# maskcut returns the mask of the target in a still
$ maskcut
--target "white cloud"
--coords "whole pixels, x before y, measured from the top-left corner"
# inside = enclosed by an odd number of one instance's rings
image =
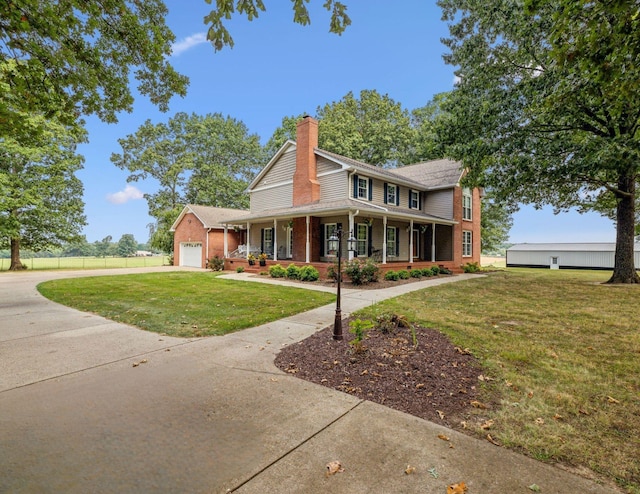
[[[177,42],[173,43],[171,48],[172,52],[172,56],[176,56],[200,44],[207,42],[206,33],[200,32],[202,33],[197,33]]]
[[[127,184],[124,190],[110,194],[106,194],[107,201],[113,204],[123,204],[132,200],[136,200],[141,199],[144,197],[143,193],[135,187]]]
[[[461,77],[457,75],[454,75],[453,81],[453,85],[454,87],[458,85],[461,81]]]

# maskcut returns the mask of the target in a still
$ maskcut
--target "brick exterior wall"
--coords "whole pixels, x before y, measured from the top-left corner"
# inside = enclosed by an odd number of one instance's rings
[[[460,187],[454,187],[454,209],[453,207],[454,219],[459,223],[454,226],[454,231],[453,236],[454,240],[453,259],[454,265],[461,266],[470,262],[475,262],[480,263],[481,247],[481,199],[479,189],[477,188],[472,189],[472,221],[463,220],[463,204],[462,199],[464,190]],[[472,257],[463,257],[462,252],[463,236],[462,231],[472,231]]]
[[[298,217],[294,218],[293,235],[293,260],[297,262],[305,262],[306,258],[306,217]],[[314,217],[310,217],[310,258],[311,262],[320,262],[320,246],[321,240],[320,218]]]
[[[296,206],[308,204],[319,201],[320,197],[320,185],[317,179],[317,165],[314,150],[318,145],[318,122],[314,119],[308,116],[302,121],[297,124],[296,163],[296,169],[293,178],[293,205]]]
[[[199,219],[192,213],[187,213],[179,224],[178,224],[174,233],[174,263],[177,265],[180,261],[180,244],[183,242],[198,242],[202,243],[202,252],[201,267],[205,268],[207,259],[212,259],[216,254],[220,257],[224,257],[224,229],[213,229],[208,232],[208,252],[206,251],[207,247],[207,230]],[[228,230],[228,248],[229,252],[235,250],[242,241],[241,237],[242,233]]]

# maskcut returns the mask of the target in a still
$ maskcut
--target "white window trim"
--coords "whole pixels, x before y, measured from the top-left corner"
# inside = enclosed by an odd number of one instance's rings
[[[414,190],[410,190],[409,192],[410,202],[410,209],[419,210],[420,208],[420,200],[419,191]],[[416,202],[415,208],[413,204],[414,203],[413,199],[415,193]]]
[[[359,199],[368,200],[369,196],[369,178],[365,177],[358,176],[357,192],[358,192],[357,198]],[[364,189],[364,195],[361,194],[361,181],[363,181],[365,185],[364,186],[363,191]]]
[[[369,225],[365,223],[356,223],[356,234],[355,236],[357,241],[356,244],[356,249],[358,257],[368,257],[369,233]],[[361,230],[365,232],[365,239],[360,239],[359,235]],[[361,246],[361,242],[365,242],[362,254],[360,248]]]
[[[473,238],[472,231],[467,230],[463,230],[462,235],[462,257],[472,257],[473,253]]]
[[[472,205],[473,203],[471,191],[468,189],[463,189],[462,204],[462,216],[463,220],[471,221],[473,216],[472,211]],[[468,206],[466,205],[468,200]]]
[[[273,256],[274,252],[274,229],[272,228],[265,228],[264,231],[263,244],[264,242],[263,248],[264,246],[264,253],[266,253]],[[269,244],[267,244],[267,235],[270,235]]]
[[[396,252],[396,248],[398,236],[398,227],[394,226],[387,226],[385,235],[385,239],[387,247],[387,257],[398,257],[398,252]],[[394,232],[392,241],[389,240],[389,234],[390,230]]]

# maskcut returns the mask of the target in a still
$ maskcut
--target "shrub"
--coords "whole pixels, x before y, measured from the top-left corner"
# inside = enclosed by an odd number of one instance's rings
[[[410,276],[414,278],[421,278],[422,276],[422,270],[420,269],[414,269],[410,271]]]
[[[319,280],[319,271],[312,266],[307,265],[300,268],[299,273],[299,279],[302,281],[311,281],[311,282]]]
[[[394,315],[389,313],[384,313],[377,316],[376,321],[376,328],[381,332],[385,334],[392,333],[397,328],[397,324]]]
[[[337,266],[337,262],[335,262],[327,268],[327,279],[332,280],[337,283],[337,275],[338,271]]]
[[[242,273],[246,270],[245,269],[243,266],[239,266],[236,268],[236,272],[238,273]]]
[[[481,271],[481,269],[480,265],[476,262],[469,262],[463,266],[463,269],[464,273],[477,273],[477,272]]]
[[[213,271],[223,271],[224,269],[224,258],[222,258],[217,255],[215,255],[213,259],[209,259],[208,261],[208,265],[207,267]]]
[[[409,271],[405,270],[399,270],[398,273],[398,278],[404,280],[409,279],[410,276]]]
[[[390,270],[392,271],[387,271],[385,274],[385,280],[392,281],[397,281],[399,278],[398,272]]]
[[[286,276],[289,280],[290,279],[298,280],[300,275],[300,268],[294,264],[290,264],[286,269]]]
[[[449,275],[453,273],[447,268],[441,267],[440,267],[439,270],[440,274],[442,274]]]
[[[421,270],[422,272],[422,276],[427,277],[431,277],[433,273],[432,272],[430,268],[426,268],[426,267]]]
[[[436,276],[440,273],[440,268],[437,266],[432,266],[431,269],[433,275]]]
[[[353,260],[345,263],[344,273],[349,277],[354,285],[361,285],[366,283],[377,282],[379,278],[379,267],[374,261],[370,260],[363,261],[359,260]]]
[[[273,278],[283,278],[286,276],[286,272],[287,272],[284,267],[283,268],[280,264],[276,264],[269,267],[269,275]]]
[[[353,347],[355,352],[358,353],[364,351],[363,341],[367,331],[373,327],[373,322],[369,320],[354,319],[356,320],[351,321],[349,325],[350,327],[349,331],[356,337],[348,343]]]

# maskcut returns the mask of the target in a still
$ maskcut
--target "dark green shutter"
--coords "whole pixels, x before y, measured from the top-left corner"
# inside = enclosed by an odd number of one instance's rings
[[[325,251],[326,233],[326,225],[321,223],[320,227],[321,235],[320,247],[320,251],[319,253],[320,257],[324,257],[325,254],[324,249]]]
[[[355,174],[353,176],[353,198],[356,199],[358,198],[358,176],[359,175]]]
[[[386,183],[384,183],[384,203],[387,204],[388,202],[387,198],[388,190],[388,184]]]
[[[395,256],[398,257],[399,255],[400,242],[398,229],[397,227],[393,227],[395,230],[395,239],[396,249]]]
[[[370,178],[369,177],[368,183],[369,187],[368,188],[368,200],[372,201],[372,194],[373,184],[373,180]]]

